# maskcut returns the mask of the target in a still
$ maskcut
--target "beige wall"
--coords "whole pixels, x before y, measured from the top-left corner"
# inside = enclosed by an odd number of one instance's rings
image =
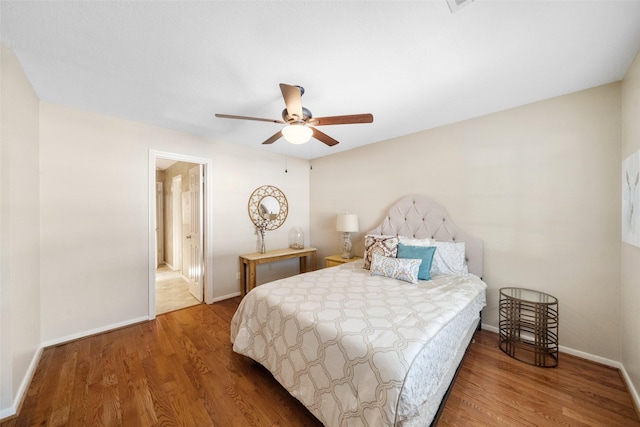
[[[443,204],[460,227],[485,241],[485,279],[488,284],[488,305],[484,311],[484,322],[495,327],[498,323],[497,304],[499,287],[514,286],[537,289],[558,296],[560,313],[560,343],[563,347],[619,362],[621,355],[620,324],[620,83],[615,83],[372,145],[315,160],[311,176],[311,208],[312,240],[322,256],[339,253],[340,237],[335,230],[335,215],[346,210],[359,215],[361,232],[354,235],[354,250],[361,252],[364,233],[377,225],[392,204],[405,195],[424,194]]]
[[[262,150],[238,146],[201,137],[145,125],[107,116],[42,102],[40,111],[41,225],[41,257],[42,339],[45,344],[144,319],[148,316],[149,246],[149,150],[212,159],[212,252],[208,255],[213,263],[213,299],[225,298],[240,293],[237,278],[239,253],[255,252],[256,238],[246,207],[249,196],[257,186],[269,184],[279,187],[289,199],[290,213],[284,227],[267,234],[267,241],[270,248],[287,247],[289,227],[300,226],[307,230],[309,214],[308,161],[288,159],[288,173],[284,172],[285,157]],[[294,261],[281,263],[258,274],[261,281],[276,278],[297,271]]]
[[[622,256],[621,267],[622,284],[621,295],[622,337],[622,361],[629,376],[636,386],[636,390],[640,387],[640,257],[640,248],[621,242],[621,249]],[[622,83],[622,160],[634,152],[640,149],[640,53],[633,63]],[[636,403],[640,400],[636,391]]]
[[[2,243],[0,260],[0,419],[13,414],[33,372],[40,341],[39,201],[38,152],[38,109],[39,101],[15,56],[4,44],[0,46],[0,237]]]

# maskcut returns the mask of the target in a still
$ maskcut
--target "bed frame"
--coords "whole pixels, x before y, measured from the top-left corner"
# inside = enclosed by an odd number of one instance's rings
[[[465,257],[469,271],[481,278],[483,277],[483,241],[468,234],[458,228],[450,218],[444,207],[428,197],[419,195],[411,195],[403,198],[393,205],[380,225],[366,234],[401,236],[412,238],[431,238],[439,241],[458,242],[465,242]],[[464,359],[463,355],[461,362],[457,367],[453,378],[444,395],[430,427],[435,427],[440,417]],[[480,316],[478,323],[471,328],[481,330],[482,312]]]
[[[454,242],[465,242],[466,258],[469,272],[483,278],[483,241],[468,234],[457,227],[450,218],[444,207],[426,196],[412,195],[399,200],[389,211],[382,223],[367,234],[402,236],[413,238],[431,238],[439,241]]]

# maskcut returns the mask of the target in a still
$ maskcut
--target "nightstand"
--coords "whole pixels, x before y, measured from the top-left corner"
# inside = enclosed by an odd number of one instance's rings
[[[326,265],[327,268],[351,262],[357,261],[362,259],[362,257],[354,256],[353,258],[347,259],[344,258],[339,254],[335,255],[333,255],[325,257]]]
[[[500,292],[499,311],[499,347],[505,353],[523,362],[542,367],[555,367],[558,363],[558,301],[555,297],[545,293],[533,290],[518,288],[501,288]]]

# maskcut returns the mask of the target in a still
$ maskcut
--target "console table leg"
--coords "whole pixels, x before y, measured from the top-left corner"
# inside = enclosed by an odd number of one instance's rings
[[[253,262],[249,262],[248,265],[249,273],[248,282],[248,286],[247,293],[256,287],[256,264]]]
[[[246,275],[246,266],[242,259],[239,263],[240,273],[240,284],[241,296],[243,299],[247,292]]]

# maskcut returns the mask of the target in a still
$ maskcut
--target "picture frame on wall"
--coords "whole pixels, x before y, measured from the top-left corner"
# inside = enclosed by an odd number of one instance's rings
[[[640,149],[625,159],[622,163],[622,240],[627,243],[640,247]]]

